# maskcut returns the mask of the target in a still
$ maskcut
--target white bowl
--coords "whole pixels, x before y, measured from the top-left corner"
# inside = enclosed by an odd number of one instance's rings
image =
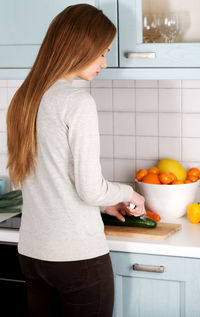
[[[175,219],[181,217],[185,215],[187,211],[187,206],[191,203],[197,202],[196,198],[199,185],[199,181],[192,183],[176,185],[161,185],[145,183],[136,181],[139,193],[145,197],[145,205],[147,210],[153,211],[159,214],[162,220]]]

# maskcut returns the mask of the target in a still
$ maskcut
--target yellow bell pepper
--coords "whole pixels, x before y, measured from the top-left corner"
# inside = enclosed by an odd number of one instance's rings
[[[194,224],[196,224],[200,222],[200,203],[194,203],[189,205],[188,204],[187,210],[187,214],[190,221]]]

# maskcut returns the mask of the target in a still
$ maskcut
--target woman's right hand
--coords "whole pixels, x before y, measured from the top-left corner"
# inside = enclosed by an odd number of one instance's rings
[[[141,195],[134,191],[133,194],[132,198],[130,202],[131,203],[135,205],[136,207],[133,209],[132,209],[129,207],[128,206],[126,211],[128,215],[136,216],[137,217],[142,215],[146,213],[145,206],[145,198]]]
[[[124,222],[125,220],[124,215],[126,214],[130,216],[135,216],[137,217],[142,215],[146,213],[144,204],[145,202],[145,200],[143,196],[134,191],[133,194],[132,198],[130,202],[122,202],[112,206],[107,206],[104,210],[104,212],[119,219],[120,221]],[[133,209],[132,209],[129,207],[130,203],[131,203],[137,206]]]

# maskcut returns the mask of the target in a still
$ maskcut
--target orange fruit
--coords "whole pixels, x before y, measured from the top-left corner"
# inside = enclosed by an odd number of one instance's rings
[[[155,184],[160,184],[160,182],[159,175],[157,174],[149,173],[143,177],[142,182],[146,183]]]
[[[147,173],[147,170],[143,169],[141,169],[137,171],[136,174],[136,179],[139,181],[141,181],[146,174],[147,176],[148,171]]]
[[[181,180],[176,180],[172,182],[173,185],[182,184],[183,184],[185,183]]]
[[[149,168],[148,173],[156,174],[160,174],[160,169],[159,171],[158,167],[152,166],[154,167]]]
[[[159,178],[161,183],[164,184],[168,184],[172,183],[173,179],[171,175],[169,174],[171,173],[166,172],[162,172],[161,174],[160,172]]]
[[[198,177],[194,175],[187,175],[187,180],[191,180],[189,181],[194,182],[198,181],[199,177]]]
[[[188,179],[187,178],[184,182],[185,184],[190,183],[192,183],[192,181]]]
[[[175,174],[174,173],[170,173],[170,174],[172,178],[172,182],[176,180],[177,180],[177,178]]]
[[[189,171],[187,173],[187,179],[188,177],[189,176],[196,176],[194,177],[200,178],[200,170],[197,168],[193,168],[189,169]]]

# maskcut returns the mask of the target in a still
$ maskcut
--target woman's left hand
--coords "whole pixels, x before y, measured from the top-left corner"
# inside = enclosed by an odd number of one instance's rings
[[[112,206],[107,206],[104,211],[106,213],[112,216],[114,216],[118,219],[123,222],[125,221],[125,219],[122,214],[126,214],[127,213],[128,215],[129,211],[128,206],[129,206],[129,202],[125,203],[126,202],[122,202]]]

